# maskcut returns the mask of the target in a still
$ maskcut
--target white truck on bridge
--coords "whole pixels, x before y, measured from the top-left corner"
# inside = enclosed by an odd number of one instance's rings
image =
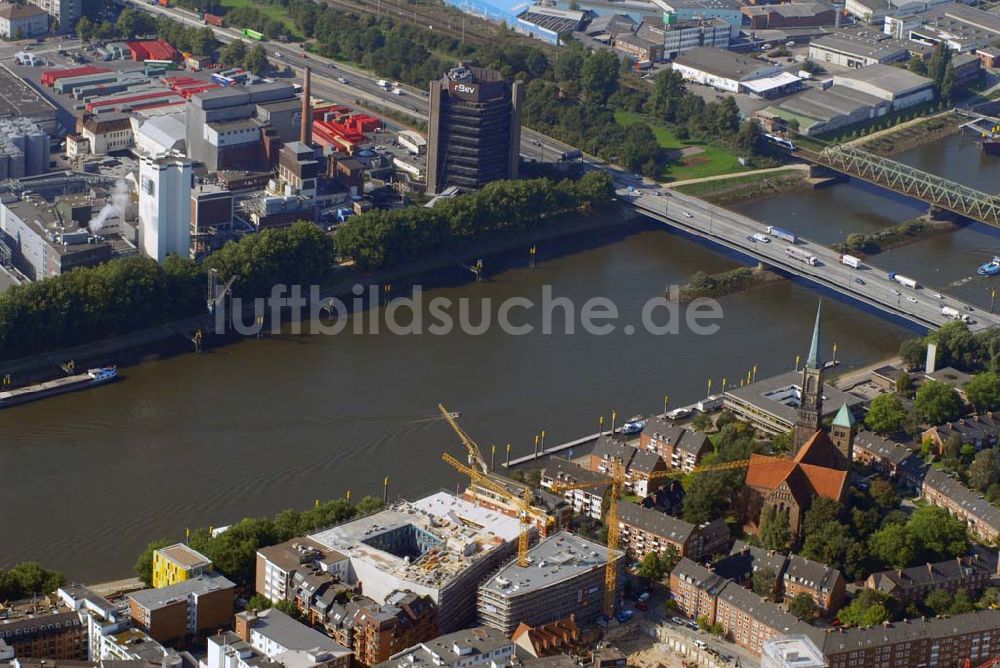
[[[914,279],[890,271],[887,276],[890,281],[896,282],[906,287],[913,289],[917,289],[919,286],[918,282]]]
[[[853,268],[858,269],[862,267],[862,263],[860,259],[856,257],[851,255],[843,254],[840,258],[841,263],[845,265]]]
[[[955,320],[960,320],[967,323],[970,322],[970,317],[966,314],[951,306],[942,306],[941,311],[942,315]]]
[[[786,254],[789,258],[803,262],[811,266],[817,266],[818,262],[817,258],[813,255],[792,247],[788,247],[786,250]]]

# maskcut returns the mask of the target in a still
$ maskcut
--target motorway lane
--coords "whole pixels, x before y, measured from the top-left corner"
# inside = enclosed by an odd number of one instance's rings
[[[778,267],[788,266],[807,276],[815,276],[836,289],[850,295],[889,306],[891,310],[903,311],[917,318],[925,324],[940,326],[951,319],[941,313],[942,306],[950,306],[971,317],[970,329],[976,330],[1000,324],[1000,318],[947,295],[920,286],[913,290],[887,278],[888,270],[863,262],[861,268],[855,269],[840,262],[840,255],[831,249],[801,237],[794,246],[766,232],[766,224],[673,190],[667,197],[662,188],[644,188],[637,193],[629,193],[626,188],[618,192],[622,197],[638,201],[638,205],[724,240]],[[789,257],[785,251],[791,247],[816,257],[818,264],[812,267]],[[756,233],[764,234],[771,242],[750,241],[749,237]],[[662,192],[659,196],[651,194],[655,190]]]
[[[925,323],[940,325],[949,319],[940,312],[941,306],[952,306],[974,319],[973,330],[1000,324],[1000,318],[977,309],[969,312],[964,303],[946,295],[941,298],[927,289],[912,290],[889,280],[885,271],[865,263],[863,269],[856,270],[840,263],[838,253],[801,237],[796,249],[814,254],[821,264],[816,267],[802,266],[803,272],[811,272],[851,295],[890,305],[914,315]],[[351,105],[357,100],[375,112],[380,108],[422,121],[426,120],[427,100],[422,91],[403,85],[404,95],[396,95],[378,85],[377,77],[352,66],[313,55],[306,57],[298,45],[261,42],[273,62],[286,64],[301,72],[307,65],[313,69],[313,86],[316,96]],[[707,218],[712,234],[724,233],[728,241],[772,261],[777,266],[789,265],[791,259],[784,253],[788,244],[773,237],[771,243],[753,243],[754,248],[748,247],[747,237],[765,229],[764,224],[677,192],[668,197],[666,190],[643,179],[637,180],[620,168],[585,154],[580,160],[588,169],[602,169],[611,173],[626,199],[634,196],[623,190],[629,186],[638,186],[644,203],[654,210],[660,207],[666,209],[669,201],[684,203],[696,223]],[[550,160],[573,148],[522,126],[521,153],[529,157]],[[136,7],[168,16],[191,26],[204,26],[202,22],[188,12],[137,2]],[[232,28],[214,28],[217,37],[224,42],[244,38],[240,32]],[[341,75],[348,80],[346,85],[336,81]],[[659,198],[651,194],[653,190],[661,192]]]

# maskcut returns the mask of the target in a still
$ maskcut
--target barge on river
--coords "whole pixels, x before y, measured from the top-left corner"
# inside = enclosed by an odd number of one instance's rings
[[[80,390],[111,382],[119,378],[116,366],[91,369],[86,372],[37,384],[0,392],[0,409],[32,401],[57,395]]]

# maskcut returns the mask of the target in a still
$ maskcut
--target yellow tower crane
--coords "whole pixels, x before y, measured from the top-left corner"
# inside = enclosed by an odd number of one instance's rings
[[[520,523],[520,530],[518,542],[518,566],[527,567],[527,554],[530,542],[531,529],[534,523],[533,518],[538,518],[545,526],[552,522],[545,511],[532,505],[533,495],[531,488],[526,483],[522,495],[515,494],[501,484],[491,479],[488,475],[489,470],[477,444],[457,423],[454,417],[443,405],[439,404],[439,411],[467,448],[469,465],[463,464],[448,453],[443,453],[442,459],[457,470],[469,476],[471,485],[486,489],[513,504],[518,510],[518,516]]]
[[[489,469],[478,446],[458,424],[453,413],[449,412],[442,404],[438,404],[438,409],[451,428],[453,429],[468,451],[468,464],[485,474],[489,473]]]
[[[476,469],[463,464],[448,453],[443,453],[442,459],[457,470],[471,477],[471,485],[487,489],[513,503],[518,509],[518,515],[520,526],[518,541],[518,565],[523,568],[528,565],[527,557],[530,541],[531,530],[534,525],[533,516],[540,514],[545,517],[545,512],[532,506],[533,496],[531,488],[526,484],[522,496],[515,494]]]
[[[610,480],[610,503],[604,519],[608,530],[607,542],[608,554],[605,575],[605,591],[604,606],[605,614],[610,618],[614,613],[617,582],[617,573],[615,553],[619,548],[618,500],[624,489],[626,482],[626,472],[620,460],[612,459],[609,474]],[[750,459],[735,461],[696,467],[689,473],[696,474],[708,472],[739,469],[749,467]],[[556,484],[552,484],[551,491],[558,493],[579,489],[583,489],[608,484],[604,482]],[[650,474],[648,481],[681,477],[687,473],[680,470],[670,470],[668,471],[656,471]],[[784,458],[757,455],[761,458],[779,460]]]

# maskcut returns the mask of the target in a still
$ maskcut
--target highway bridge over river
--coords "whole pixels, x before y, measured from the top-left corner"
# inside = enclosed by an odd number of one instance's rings
[[[919,284],[917,288],[909,288],[889,279],[887,270],[864,261],[858,269],[840,262],[840,253],[800,236],[794,245],[766,233],[766,224],[696,198],[662,188],[645,185],[633,185],[618,189],[618,195],[642,214],[689,234],[752,257],[773,268],[802,277],[820,286],[924,328],[935,329],[952,319],[942,313],[942,307],[948,306],[969,317],[971,330],[976,331],[1000,324],[1000,317]],[[787,251],[790,247],[816,258],[815,265],[790,257]],[[763,234],[769,241],[753,241],[753,234]]]

